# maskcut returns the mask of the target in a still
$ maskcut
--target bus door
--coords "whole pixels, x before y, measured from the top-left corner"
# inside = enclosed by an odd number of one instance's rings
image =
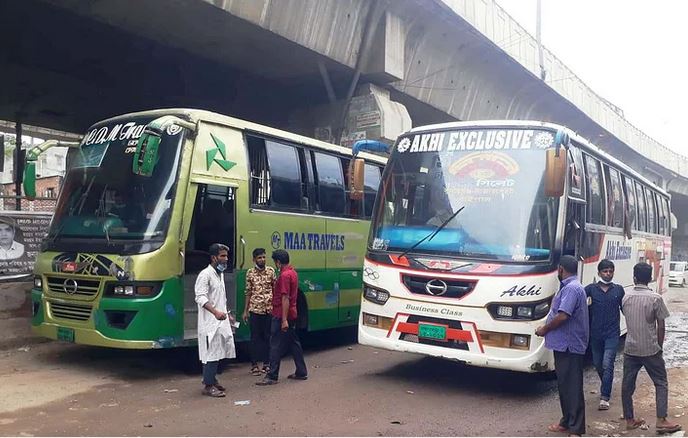
[[[579,262],[578,270],[579,278],[583,281],[583,275],[584,261],[586,257],[584,247],[586,216],[586,205],[585,176],[581,151],[576,147],[572,145],[569,149],[568,154],[568,181],[567,200],[565,220],[564,242],[563,246],[562,255],[573,255]]]
[[[184,280],[185,289],[184,306],[184,325],[185,339],[195,338],[197,326],[197,308],[194,287],[198,274],[210,264],[209,246],[215,243],[225,244],[229,249],[229,256],[228,267],[224,274],[224,279],[227,298],[228,310],[234,311],[236,317],[236,268],[238,263],[236,245],[236,188],[228,186],[204,184],[194,184],[196,192],[193,214],[185,247],[184,263],[185,267]]]

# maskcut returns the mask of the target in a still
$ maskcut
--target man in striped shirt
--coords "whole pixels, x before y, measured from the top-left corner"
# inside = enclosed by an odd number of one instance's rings
[[[662,350],[665,334],[665,320],[670,314],[661,296],[650,289],[648,285],[652,278],[652,267],[645,263],[639,263],[634,266],[634,279],[635,287],[627,289],[622,302],[622,310],[625,316],[627,324],[627,333],[625,345],[622,388],[622,396],[623,414],[627,424],[627,429],[635,429],[644,424],[644,420],[635,418],[633,408],[633,394],[635,390],[637,375],[643,366],[654,383],[656,393],[656,413],[657,417],[656,428],[657,433],[672,433],[681,429],[680,425],[668,421],[668,386],[667,373]]]

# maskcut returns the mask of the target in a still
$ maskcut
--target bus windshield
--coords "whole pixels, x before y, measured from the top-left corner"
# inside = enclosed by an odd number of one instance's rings
[[[544,192],[545,149],[553,144],[554,135],[551,131],[528,129],[463,129],[459,130],[413,134],[400,138],[385,171],[375,210],[369,245],[370,250],[405,251],[433,232],[463,206],[463,211],[451,220],[434,236],[418,245],[410,252],[473,259],[519,262],[523,263],[549,260],[554,241],[559,199],[545,197]]]
[[[163,241],[171,215],[172,202],[176,185],[180,151],[183,140],[183,129],[169,130],[162,138],[159,148],[159,160],[152,176],[146,177],[133,174],[132,165],[137,141],[149,119],[134,118],[95,126],[86,134],[79,149],[68,156],[68,168],[54,216],[48,235],[48,242],[53,243],[87,239],[95,245],[107,243]]]

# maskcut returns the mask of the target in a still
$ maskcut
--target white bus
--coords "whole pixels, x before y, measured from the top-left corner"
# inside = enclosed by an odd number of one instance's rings
[[[553,355],[533,333],[549,313],[551,300],[558,290],[557,265],[562,254],[573,254],[580,259],[579,276],[583,285],[596,281],[597,263],[606,257],[616,264],[615,282],[627,287],[632,284],[632,266],[642,260],[654,266],[652,287],[663,292],[668,284],[670,247],[670,195],[637,172],[564,127],[544,122],[510,121],[448,123],[415,128],[398,138],[384,172],[374,209],[363,275],[364,287],[359,324],[359,343],[375,347],[448,358],[472,365],[528,372],[553,371]]]

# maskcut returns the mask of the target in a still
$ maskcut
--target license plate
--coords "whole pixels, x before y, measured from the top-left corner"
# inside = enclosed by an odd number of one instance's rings
[[[74,329],[62,327],[58,327],[57,334],[57,339],[60,340],[73,343],[74,341],[75,336]]]
[[[430,324],[424,324],[420,323],[419,325],[418,334],[419,338],[424,338],[440,340],[446,340],[446,328],[445,326]]]

